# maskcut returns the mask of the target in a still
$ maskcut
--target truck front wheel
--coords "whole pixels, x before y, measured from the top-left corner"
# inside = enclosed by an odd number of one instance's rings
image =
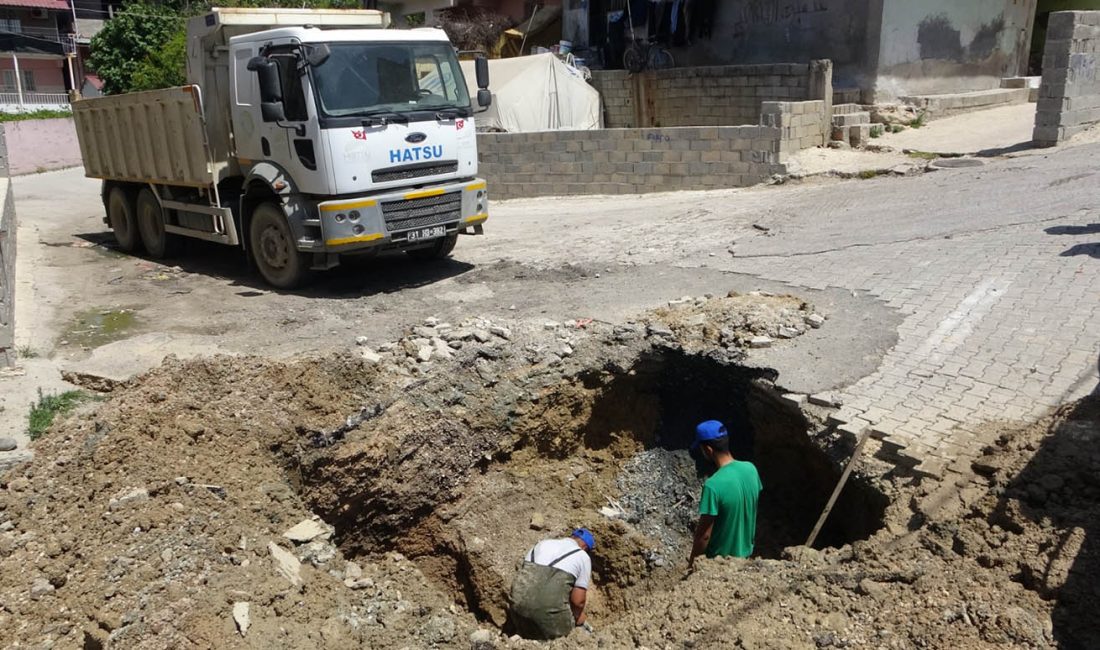
[[[453,250],[457,241],[457,233],[440,238],[430,246],[406,251],[407,255],[413,259],[420,260],[437,260],[447,258]]]
[[[272,203],[263,203],[256,208],[252,215],[249,231],[249,242],[253,258],[260,273],[269,284],[280,289],[292,289],[300,286],[308,280],[311,274],[308,263],[308,256],[297,250],[292,233],[282,210]]]
[[[119,249],[130,254],[139,248],[140,238],[134,212],[134,206],[131,193],[122,187],[116,186],[109,191],[107,204],[108,222],[116,238]]]

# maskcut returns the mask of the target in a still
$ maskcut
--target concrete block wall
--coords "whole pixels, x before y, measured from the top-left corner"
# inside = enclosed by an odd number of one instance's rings
[[[826,145],[830,134],[831,110],[826,113],[826,101],[819,100],[798,102],[763,102],[761,109],[760,125],[779,128],[781,142],[780,149],[782,153],[791,153],[808,148]]]
[[[488,180],[490,196],[496,199],[541,196],[597,194],[628,194],[683,190],[700,190],[749,186],[786,171],[781,144],[781,128],[765,126],[727,126],[597,130],[530,133],[487,133],[478,135],[480,160],[478,173]]]
[[[15,252],[16,226],[14,208],[14,198],[10,188],[10,181],[6,176],[6,169],[0,178],[0,369],[16,364],[16,354],[14,344]]]
[[[1049,22],[1043,60],[1043,73],[1039,94],[1033,140],[1037,146],[1053,146],[1070,138],[1091,126],[1100,123],[1100,72],[1097,67],[1100,62],[1100,11],[1068,11],[1051,13]]]
[[[716,189],[750,186],[787,172],[786,162],[790,154],[804,148],[824,145],[829,131],[831,108],[824,100],[766,103],[758,125],[552,131],[536,133],[478,133],[479,173],[488,180],[491,197],[501,199],[540,196],[599,194],[633,194],[663,191]]]
[[[755,124],[759,121],[761,103],[768,101],[798,101],[824,98],[813,95],[814,88],[812,64],[778,64],[720,66],[679,68],[631,74],[624,71],[593,71],[592,85],[600,92],[605,112],[605,125],[610,128],[709,126]],[[831,89],[831,63],[829,67]]]

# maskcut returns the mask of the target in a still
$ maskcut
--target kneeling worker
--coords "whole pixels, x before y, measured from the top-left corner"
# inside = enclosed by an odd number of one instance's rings
[[[537,544],[526,554],[512,585],[510,596],[510,611],[518,633],[524,638],[546,640],[567,636],[575,627],[582,626],[590,630],[584,612],[591,573],[591,560],[587,552],[595,548],[594,534],[584,528],[578,528],[567,538],[543,540]]]
[[[697,425],[693,449],[698,448],[708,460],[717,466],[717,470],[704,483],[699,508],[700,516],[689,561],[689,568],[693,565],[696,557],[704,553],[709,559],[717,556],[750,557],[754,548],[758,500],[762,485],[756,468],[751,462],[736,460],[730,451],[730,439],[726,428],[721,422],[710,420]]]

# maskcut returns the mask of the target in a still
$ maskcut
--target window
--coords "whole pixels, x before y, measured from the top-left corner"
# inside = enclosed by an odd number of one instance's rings
[[[331,45],[331,54],[325,62],[312,68],[313,81],[322,113],[327,117],[361,116],[382,112],[435,111],[450,108],[469,110],[470,102],[464,79],[452,46],[448,43],[438,42],[396,43],[336,43]]]
[[[37,90],[35,78],[33,70],[21,70],[22,88],[23,92],[34,92]],[[3,83],[4,89],[8,92],[15,92],[19,89],[16,83],[15,70],[3,70]]]
[[[10,33],[14,33],[18,34],[22,32],[21,18],[2,17],[4,18],[0,18],[0,31]]]

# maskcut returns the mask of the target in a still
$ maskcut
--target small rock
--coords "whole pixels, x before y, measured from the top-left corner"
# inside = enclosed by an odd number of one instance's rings
[[[7,437],[0,437],[0,452],[12,451],[16,449],[18,445],[14,439]]]
[[[422,338],[429,339],[437,335],[437,330],[433,327],[415,326],[412,331],[414,336]]]
[[[292,554],[273,542],[268,542],[268,548],[271,555],[277,572],[289,581],[292,585],[297,586],[301,585],[302,581],[301,574],[301,564],[297,557]]]
[[[750,348],[766,348],[771,347],[773,340],[771,337],[765,336],[754,336],[749,342]]]
[[[458,350],[462,348],[464,344],[462,340],[450,340],[447,344],[451,349]]]
[[[779,327],[777,334],[778,337],[784,339],[791,339],[795,338],[800,335],[799,331],[793,328],[787,327]]]
[[[809,315],[804,318],[805,322],[810,326],[815,329],[820,328],[825,322],[825,318],[819,314],[814,313]]]
[[[181,486],[188,485],[189,481],[188,477],[185,476],[175,477],[174,481],[177,485]]]
[[[673,337],[673,332],[668,326],[658,323],[652,323],[647,326],[647,331],[650,336],[665,337]]]
[[[471,333],[474,339],[481,343],[486,343],[490,341],[492,337],[489,331],[482,329],[476,329]]]
[[[368,347],[364,347],[361,351],[360,355],[363,360],[369,364],[376,364],[382,360],[382,356],[378,353]]]
[[[707,320],[707,315],[700,313],[701,314],[696,314],[688,318],[684,319],[683,323],[687,326],[699,326],[705,324]]]
[[[441,337],[448,342],[468,340],[474,336],[473,330],[466,328],[456,328],[458,329],[449,330],[441,333]]]
[[[529,526],[531,530],[544,530],[546,526],[545,516],[540,512],[536,512],[531,515]]]
[[[972,470],[978,474],[985,476],[992,476],[1003,469],[1003,460],[994,455],[987,455],[976,460],[971,463]]]
[[[495,647],[495,641],[493,633],[488,630],[480,629],[473,632],[469,636],[470,650],[493,650]]]
[[[238,630],[242,637],[245,636],[250,625],[250,602],[235,602],[232,611],[232,616]]]
[[[30,480],[25,477],[18,477],[8,482],[8,490],[15,492],[23,492],[30,488],[31,485]]]
[[[417,349],[416,357],[417,361],[424,363],[430,361],[433,353],[433,348],[428,345],[420,345]]]
[[[548,321],[544,323],[544,329],[549,330],[555,330],[561,327],[561,324],[555,321]]]
[[[424,326],[433,328],[437,327],[440,323],[439,319],[434,317],[429,317],[424,320]]]
[[[574,354],[573,348],[567,344],[561,347],[559,351],[560,356],[564,357],[568,357]]]
[[[355,339],[357,345],[362,346],[368,345],[369,341],[368,337],[364,336],[359,336]]]
[[[378,351],[387,353],[391,352],[397,348],[397,344],[393,342],[387,342],[377,346]]]
[[[55,591],[54,587],[45,577],[39,577],[34,580],[30,589],[30,597],[34,600],[38,600]]]
[[[344,570],[344,579],[357,580],[362,578],[363,572],[362,568],[357,563],[348,561],[345,565]]]
[[[132,488],[117,495],[109,501],[108,508],[113,511],[132,506],[145,502],[149,500],[149,493],[147,489],[143,488]]]
[[[331,536],[332,530],[323,523],[313,519],[305,519],[283,533],[284,537],[296,543],[304,543],[309,542],[324,535],[326,539]]]
[[[324,541],[319,540],[310,543],[303,548],[300,552],[301,560],[310,562],[314,566],[319,567],[335,558],[337,551],[335,546]]]
[[[494,335],[509,341],[512,337],[512,333],[509,328],[501,326],[490,326],[490,332]]]

